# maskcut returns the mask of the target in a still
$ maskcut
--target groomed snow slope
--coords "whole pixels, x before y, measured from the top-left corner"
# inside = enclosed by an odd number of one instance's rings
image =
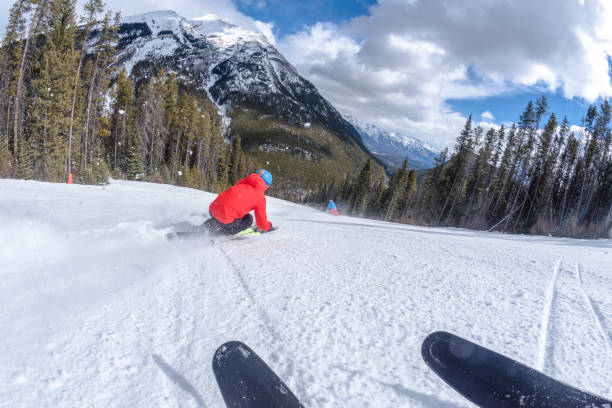
[[[101,187],[0,180],[0,406],[13,407],[174,407],[223,407],[210,366],[215,347],[230,339],[245,341],[269,363],[308,407],[466,407],[470,405],[435,376],[420,359],[420,345],[426,334],[440,329],[453,332],[542,370],[558,379],[612,399],[612,240],[588,241],[480,233],[465,230],[420,228],[346,217],[336,217],[305,207],[269,198],[269,217],[280,229],[275,233],[240,241],[225,241],[212,246],[208,238],[175,243],[164,240],[165,225],[182,221],[201,222],[213,195],[199,191],[144,183],[117,182]]]

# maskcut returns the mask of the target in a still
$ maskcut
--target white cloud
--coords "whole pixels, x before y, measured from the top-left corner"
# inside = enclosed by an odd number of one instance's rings
[[[483,120],[494,121],[495,119],[494,115],[489,111],[486,111],[481,114],[481,117]]]
[[[525,2],[510,0],[472,0],[468,3],[445,0],[379,0],[378,4],[370,8],[370,15],[356,18],[340,26],[320,23],[279,41],[279,48],[306,78],[310,79],[341,111],[371,122],[424,139],[438,146],[451,144],[466,119],[449,108],[445,101],[449,99],[484,98],[530,87],[551,91],[560,91],[567,97],[581,97],[590,102],[600,97],[612,96],[607,55],[612,55],[612,5],[606,0],[541,0],[537,2]],[[484,125],[494,121],[493,114],[482,115]]]
[[[447,79],[462,80],[467,78],[465,69],[440,70],[444,53],[432,44],[413,44],[391,36],[385,40],[391,45],[391,50],[364,42],[358,42],[336,25],[319,23],[304,31],[280,41],[279,46],[284,55],[297,67],[300,72],[317,86],[324,96],[330,99],[341,111],[402,133],[422,138],[437,146],[445,145],[450,139],[446,135],[455,134],[463,125],[465,118],[445,107],[442,95]],[[447,89],[450,94],[457,93],[452,89]],[[479,95],[478,91],[473,91],[473,95]],[[374,55],[365,56],[368,51]]]

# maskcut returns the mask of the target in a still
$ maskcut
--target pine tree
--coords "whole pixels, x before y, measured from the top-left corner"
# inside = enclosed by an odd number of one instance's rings
[[[569,207],[568,199],[570,196],[572,185],[572,181],[575,177],[576,168],[576,164],[578,156],[579,146],[579,141],[575,138],[573,133],[570,133],[567,143],[561,157],[561,170],[559,173],[559,179],[557,191],[558,202],[561,204],[558,209],[559,217],[559,224],[563,224]]]
[[[221,119],[218,114],[215,107],[206,99],[198,99],[197,104],[196,137],[194,141],[197,145],[196,162],[198,170],[201,175],[202,182],[206,188],[210,188],[214,189],[217,182],[217,164],[218,151],[225,144],[222,136],[220,123]]]
[[[456,205],[462,199],[466,182],[466,176],[471,162],[473,158],[473,149],[475,145],[475,133],[472,127],[472,118],[471,114],[457,140],[454,154],[450,161],[446,174],[450,178],[449,190],[441,194],[446,197],[441,210],[435,223],[439,224],[444,217],[447,224],[453,214]]]
[[[172,163],[172,179],[174,180],[181,165],[182,152],[185,151],[185,164],[187,165],[187,157],[193,135],[195,124],[196,107],[192,98],[189,94],[179,94],[176,78],[173,74],[166,85],[166,108],[167,122],[166,126],[170,130],[170,134],[175,136],[173,143],[174,147],[172,153],[168,156]],[[175,92],[178,99],[178,104],[174,106]],[[184,146],[187,140],[187,147]]]
[[[411,216],[411,212],[413,204],[415,194],[417,190],[417,174],[415,170],[410,170],[407,175],[407,180],[404,193],[403,194],[403,198],[399,206],[402,208],[402,218],[405,219]]]
[[[477,206],[481,205],[485,192],[487,175],[491,173],[491,159],[496,143],[497,134],[495,129],[489,129],[485,137],[484,142],[479,150],[472,169],[469,176],[466,187],[466,195],[468,198],[467,206],[463,212],[462,223],[466,223],[467,219],[475,215],[472,211],[475,204]]]
[[[27,21],[26,17],[31,10],[32,4],[30,0],[16,0],[11,8],[9,12],[9,19],[6,32],[0,47],[0,177],[11,175],[11,165],[15,164],[12,155],[12,150],[9,144],[9,140],[11,135],[11,109],[15,94],[16,82],[16,75],[20,62],[21,40],[25,34],[26,25]]]
[[[370,189],[371,179],[371,159],[368,159],[366,163],[358,175],[352,186],[351,191],[350,204],[352,209],[352,213],[358,215],[363,215],[366,210],[366,206],[368,202],[368,194]]]
[[[489,216],[490,208],[498,192],[495,184],[496,178],[499,173],[502,163],[500,162],[502,155],[505,139],[505,128],[503,124],[497,131],[494,138],[495,148],[495,152],[489,164],[492,170],[488,172],[486,179],[485,193],[479,205],[479,215],[486,218]]]
[[[553,163],[551,159],[551,149],[557,126],[557,121],[553,112],[544,130],[539,137],[538,149],[534,161],[533,175],[527,192],[530,202],[529,209],[526,216],[526,223],[528,228],[532,226],[539,217],[541,216],[547,201],[547,194],[549,190],[553,168],[552,167]]]
[[[35,168],[38,160],[40,156],[36,151],[34,147],[33,142],[30,138],[24,138],[21,144],[21,147],[18,152],[19,155],[18,160],[19,164],[18,168],[17,177],[21,179],[27,180],[31,180],[36,178]]]
[[[72,89],[72,80],[76,66],[77,54],[74,48],[77,28],[75,18],[75,0],[53,0],[49,7],[49,12],[45,20],[45,31],[46,43],[37,67],[38,75],[33,81],[35,107],[32,116],[40,118],[40,122],[32,124],[33,128],[29,130],[30,137],[38,139],[36,144],[42,146],[41,163],[41,174],[44,179],[55,181],[64,181],[68,164],[68,135],[70,116]]]
[[[209,186],[214,186],[218,185],[217,175],[219,173],[217,168],[218,162],[217,158],[225,148],[225,142],[222,130],[222,119],[218,114],[216,110],[210,102],[205,102],[204,106],[207,112],[206,119],[207,124],[205,128],[204,132],[208,141],[208,154],[204,166],[204,171],[207,176]]]
[[[371,208],[371,215],[378,217],[379,216],[384,213],[384,203],[386,188],[385,183],[386,185],[386,177],[384,177],[375,182],[376,187],[374,195],[372,199]]]
[[[102,102],[106,96],[111,77],[116,73],[112,63],[114,56],[114,44],[118,39],[119,24],[121,23],[119,13],[113,18],[111,13],[107,12],[101,22],[96,39],[90,47],[94,57],[86,62],[84,76],[87,80],[84,88],[85,96],[81,142],[81,159],[80,168],[85,177],[92,177],[93,172],[97,173],[102,166],[99,159],[100,155],[108,158],[108,146],[112,133],[110,129],[110,120],[106,117],[106,113]],[[104,161],[104,165],[106,166],[111,161]],[[93,165],[92,174],[88,171]]]
[[[13,168],[18,169],[18,155],[19,137],[22,130],[22,119],[23,115],[21,103],[24,96],[24,84],[26,75],[26,71],[29,66],[29,62],[31,58],[31,48],[32,40],[35,34],[40,31],[43,21],[46,17],[48,10],[49,0],[38,0],[35,11],[31,18],[24,44],[20,54],[20,60],[19,67],[17,71],[17,76],[15,93],[13,107],[12,139],[13,159],[15,164]]]
[[[390,220],[394,218],[396,214],[400,209],[408,181],[407,159],[405,159],[401,168],[393,174],[391,181],[387,190],[383,209],[385,209],[384,220]]]
[[[508,139],[499,167],[499,171],[495,181],[495,195],[492,200],[492,204],[489,216],[495,221],[500,218],[506,216],[506,211],[509,204],[509,196],[512,186],[512,179],[514,176],[515,164],[512,159],[515,153],[517,142],[517,129],[514,123],[508,134]]]
[[[245,152],[242,152],[239,159],[238,168],[237,173],[242,176],[239,177],[245,177],[247,173],[247,161]]]
[[[541,108],[534,108],[534,104],[531,100],[521,115],[517,129],[517,140],[516,149],[514,149],[510,175],[513,184],[508,201],[509,207],[505,216],[505,221],[503,225],[504,232],[509,226],[513,216],[515,220],[514,226],[515,228],[520,218],[515,216],[522,208],[521,201],[521,193],[526,198],[525,187],[527,173],[529,169],[529,162],[532,148],[537,130],[536,125],[539,119],[536,110]]]
[[[123,68],[119,73],[117,77],[113,92],[113,98],[111,120],[111,133],[113,137],[112,155],[113,161],[111,166],[117,177],[122,171],[125,172],[126,166],[126,162],[124,154],[128,151],[125,149],[127,142],[127,132],[128,122],[131,117],[131,106],[133,99],[133,89],[132,80]]]
[[[541,118],[543,114],[547,112],[548,106],[547,100],[545,96],[542,96],[536,100],[536,106],[532,121],[532,126],[527,128],[527,143],[525,146],[524,155],[521,166],[523,170],[520,177],[520,184],[516,194],[514,203],[520,203],[517,210],[515,219],[514,228],[516,230],[518,225],[522,223],[525,206],[529,198],[529,191],[522,191],[524,185],[529,185],[529,178],[533,163],[531,161],[533,148],[537,145],[535,144]],[[522,193],[522,200],[518,199]]]
[[[597,140],[597,149],[592,164],[592,168],[588,186],[585,206],[584,223],[592,227],[590,229],[597,229],[600,222],[599,218],[603,217],[605,210],[601,207],[606,207],[603,200],[606,195],[607,186],[604,184],[607,180],[607,165],[610,159],[610,151],[612,140],[612,132],[609,127],[612,114],[612,108],[606,99],[601,104],[594,131],[594,136]]]
[[[434,159],[434,167],[427,173],[419,188],[420,192],[417,196],[416,203],[419,209],[418,223],[431,223],[437,218],[446,199],[445,195],[449,188],[450,183],[448,179],[447,169],[448,157],[448,148],[444,148],[438,157]]]
[[[244,154],[242,150],[240,136],[236,136],[233,141],[230,161],[229,166],[230,167],[229,174],[229,183],[233,185],[237,183],[244,175],[246,171],[244,161]]]
[[[550,181],[548,184],[547,190],[544,194],[546,198],[543,211],[542,218],[548,221],[549,225],[553,225],[555,216],[554,209],[554,201],[556,198],[556,192],[558,188],[558,180],[560,177],[559,172],[562,166],[562,162],[560,158],[563,147],[570,133],[569,122],[565,116],[557,133],[554,137],[552,151],[549,157],[547,166],[549,166],[551,170]]]
[[[226,148],[224,147],[220,152],[218,157],[217,174],[216,181],[217,185],[216,188],[219,192],[224,190],[228,183],[229,169],[227,158]]]
[[[340,189],[341,193],[340,197],[342,201],[348,201],[350,198],[352,182],[351,181],[348,177],[345,177],[342,184]]]
[[[103,12],[103,4],[101,0],[88,0],[84,7],[86,13],[85,20],[85,26],[81,34],[81,41],[79,53],[77,69],[74,78],[74,83],[70,115],[70,119],[68,137],[69,142],[68,147],[68,167],[67,171],[70,175],[72,172],[72,150],[73,130],[75,123],[75,114],[77,108],[79,85],[81,78],[81,73],[83,62],[87,49],[86,45],[91,31],[98,22],[96,16],[99,13]]]
[[[166,137],[168,131],[164,122],[165,113],[164,92],[164,84],[159,76],[153,78],[146,84],[137,103],[139,110],[137,117],[137,122],[139,127],[139,131],[142,136],[146,152],[146,170],[150,176],[158,176],[161,171],[161,167],[165,162],[165,154],[167,142]]]
[[[125,161],[125,172],[129,180],[136,180],[144,171],[144,166],[142,152],[142,139],[136,130],[130,130],[125,149],[124,159]]]
[[[166,126],[172,133],[178,124],[180,111],[179,104],[180,99],[178,79],[175,73],[173,73],[168,77],[165,71],[161,70],[157,76],[159,82],[164,84],[164,100],[165,108]]]

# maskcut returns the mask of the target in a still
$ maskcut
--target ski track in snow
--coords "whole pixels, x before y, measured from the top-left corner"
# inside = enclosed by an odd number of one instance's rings
[[[607,328],[602,314],[596,304],[588,294],[584,287],[582,276],[582,266],[578,263],[576,263],[576,277],[581,291],[584,297],[585,301],[588,305],[594,319],[603,339],[606,343],[608,350],[609,355],[612,356],[612,340],[610,336],[610,332]]]
[[[263,322],[265,328],[272,336],[273,340],[279,340],[281,336],[279,334],[272,325],[269,317],[264,310],[260,308],[247,284],[244,279],[241,273],[239,268],[234,264],[232,260],[223,248],[219,246],[220,252],[224,255],[236,277],[239,282],[240,286],[244,291],[253,305],[260,317]]]
[[[200,224],[213,194],[170,186],[115,181],[103,187],[0,180],[0,326],[5,329],[0,344],[0,406],[107,407],[119,406],[223,407],[210,364],[216,347],[229,340],[243,340],[267,362],[308,407],[432,407],[455,408],[472,406],[431,372],[420,357],[421,341],[436,329],[450,331],[523,362],[540,364],[546,373],[562,381],[608,398],[612,397],[610,339],[612,319],[611,240],[592,241],[509,235],[454,229],[416,227],[341,216],[336,218],[314,209],[274,199],[268,200],[269,219],[281,228],[277,232],[245,240],[211,243],[207,238],[170,242],[164,239],[170,225],[182,222]],[[570,272],[563,265],[579,263],[581,268]]]
[[[603,315],[585,291],[582,279],[580,263],[576,263],[575,271],[565,269],[561,258],[555,264],[552,276],[546,291],[546,300],[542,320],[538,357],[535,368],[549,375],[587,390],[591,388],[586,383],[595,381],[600,389],[612,391],[609,379],[609,374],[612,361],[610,350],[610,340],[605,329],[605,321]],[[568,381],[569,373],[576,370],[592,374],[588,381],[581,377]]]
[[[283,337],[279,331],[275,328],[272,320],[266,311],[259,305],[254,296],[238,266],[237,267],[222,245],[226,242],[222,242],[216,246],[227,260],[241,287],[249,299],[260,318],[262,325],[271,336],[271,346],[275,349],[269,350],[271,353],[271,362],[278,363],[285,344]],[[293,390],[299,394],[305,393],[300,380],[301,375],[295,379]],[[292,360],[286,360],[286,371],[290,374],[294,372],[294,368]]]
[[[549,339],[549,333],[551,322],[551,312],[555,302],[556,292],[556,288],[558,277],[562,264],[562,257],[555,264],[550,282],[546,292],[545,306],[542,315],[541,333],[540,333],[538,359],[535,368],[541,371],[545,371],[547,362],[552,349],[554,346],[551,339]],[[550,375],[554,374],[550,370],[546,370]]]

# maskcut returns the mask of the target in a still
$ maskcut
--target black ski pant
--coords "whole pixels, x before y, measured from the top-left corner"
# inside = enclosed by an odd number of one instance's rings
[[[253,218],[251,214],[247,213],[243,218],[235,219],[232,223],[226,224],[223,223],[214,218],[211,213],[211,218],[205,222],[208,228],[213,232],[227,235],[231,235],[236,234],[250,227],[253,223]]]

